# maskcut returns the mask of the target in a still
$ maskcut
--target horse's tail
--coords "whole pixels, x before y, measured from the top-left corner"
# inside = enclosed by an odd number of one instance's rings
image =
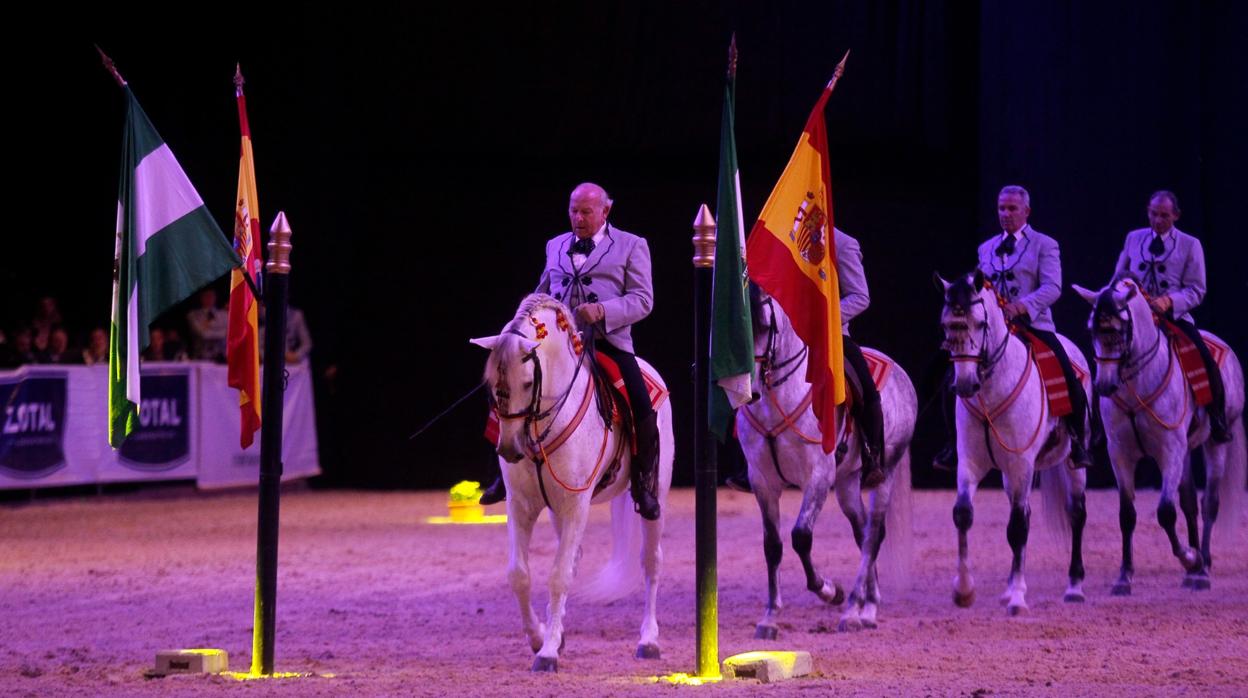
[[[1232,441],[1223,445],[1226,450],[1225,463],[1219,494],[1220,510],[1215,526],[1218,532],[1215,540],[1222,539],[1232,541],[1245,524],[1243,520],[1248,482],[1248,445],[1245,441],[1245,428],[1242,416],[1237,416],[1230,426]]]
[[[900,456],[895,467],[893,487],[885,520],[886,532],[878,560],[880,571],[892,589],[899,590],[909,588],[909,584],[913,551],[913,529],[912,482],[910,449],[908,444]]]
[[[591,576],[587,583],[576,591],[576,596],[588,601],[602,603],[618,600],[640,588],[643,580],[640,562],[642,541],[641,518],[635,513],[629,488],[627,487],[611,501],[612,552],[609,560]]]
[[[1071,538],[1071,527],[1069,505],[1072,492],[1069,468],[1064,460],[1038,473],[1043,503],[1043,517],[1046,529],[1055,542],[1069,550]]]

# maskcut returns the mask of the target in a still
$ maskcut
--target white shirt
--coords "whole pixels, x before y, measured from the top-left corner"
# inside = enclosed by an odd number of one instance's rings
[[[605,236],[606,223],[605,222],[591,238],[596,248],[601,243]],[[575,269],[579,270],[586,260],[588,256],[576,253],[570,256]],[[574,241],[578,238],[574,234]]]

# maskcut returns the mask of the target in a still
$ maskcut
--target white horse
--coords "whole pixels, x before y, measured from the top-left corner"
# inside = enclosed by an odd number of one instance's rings
[[[629,492],[631,448],[617,421],[604,418],[596,405],[596,388],[571,310],[550,296],[536,293],[525,298],[501,335],[471,340],[475,344],[491,350],[484,375],[500,416],[500,436],[497,449],[508,494],[507,505],[510,551],[508,577],[519,604],[523,629],[536,656],[532,671],[557,671],[558,656],[564,644],[563,619],[591,503],[612,501],[613,555],[593,583],[599,598],[619,597],[631,589],[637,575],[630,575],[626,558],[637,552],[637,528],[641,528],[640,563],[644,575],[646,600],[637,653],[638,658],[658,658],[657,591],[662,555],[660,540],[665,517],[645,522],[634,512]],[[541,624],[530,602],[529,545],[534,524],[544,508],[550,507],[559,542],[550,581],[546,624]],[[658,409],[659,455],[657,498],[663,507],[670,484],[674,446],[669,399]],[[653,368],[639,359],[642,369],[661,382]],[[611,415],[611,405],[602,408]]]
[[[1226,396],[1226,415],[1233,439],[1225,444],[1212,441],[1205,409],[1195,405],[1173,346],[1158,327],[1145,295],[1131,278],[1121,278],[1097,293],[1075,285],[1073,289],[1094,307],[1089,323],[1098,365],[1095,383],[1112,463],[1120,494],[1120,523],[1123,539],[1122,566],[1112,594],[1130,595],[1133,569],[1132,537],[1136,521],[1134,476],[1138,462],[1152,457],[1161,469],[1162,485],[1157,517],[1186,573],[1183,585],[1197,590],[1210,589],[1211,533],[1222,506],[1220,533],[1233,533],[1244,497],[1246,461],[1245,432],[1242,417],[1244,405],[1244,383],[1242,365],[1231,350],[1222,367]],[[1189,452],[1202,446],[1206,468],[1206,485],[1203,504],[1203,542],[1197,528],[1195,496],[1191,481]],[[1187,520],[1190,548],[1181,545],[1176,532],[1175,492],[1180,498]]]
[[[940,278],[945,300],[941,321],[954,369],[954,389],[959,398],[956,407],[958,464],[957,475],[958,496],[952,513],[959,539],[958,567],[954,582],[954,603],[967,608],[974,602],[975,590],[968,559],[968,533],[973,521],[973,497],[980,482],[994,466],[1001,471],[1011,511],[1006,534],[1013,553],[1012,567],[1002,600],[1011,616],[1026,611],[1025,550],[1030,528],[1030,495],[1035,471],[1040,470],[1046,517],[1053,530],[1071,530],[1071,557],[1066,602],[1083,602],[1082,534],[1086,519],[1086,472],[1069,468],[1070,438],[1061,418],[1051,416],[1045,388],[1033,361],[1029,346],[1010,332],[994,291],[980,271],[950,283]],[[1058,335],[1071,361],[1087,374],[1087,361],[1074,343]]]
[[[792,531],[792,544],[804,567],[808,589],[830,604],[837,605],[845,599],[842,589],[816,572],[811,556],[813,526],[833,485],[861,552],[861,561],[849,601],[837,627],[842,631],[876,627],[877,608],[881,601],[876,564],[887,529],[892,534],[885,558],[908,557],[910,537],[910,491],[909,448],[917,413],[917,397],[911,380],[895,362],[881,396],[885,432],[884,483],[868,494],[869,505],[864,508],[860,490],[861,430],[849,428],[843,407],[838,407],[837,423],[844,455],[839,459],[822,451],[819,428],[811,406],[811,385],[806,382],[807,350],[779,305],[766,298],[754,311],[756,356],[762,364],[761,400],[737,411],[737,433],[747,460],[750,484],[760,507],[764,528],[764,552],[768,570],[768,600],[763,618],[756,626],[755,638],[774,639],[778,633],[777,619],[782,606],[777,571],[784,551],[779,531],[779,499],[787,484],[803,488],[802,504]]]

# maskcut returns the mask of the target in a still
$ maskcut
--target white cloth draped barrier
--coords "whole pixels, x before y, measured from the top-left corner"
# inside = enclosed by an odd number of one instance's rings
[[[196,480],[200,489],[257,485],[259,477],[261,433],[245,451],[239,445],[238,391],[227,387],[227,366],[205,362],[173,363],[144,363],[139,427],[116,452],[107,443],[107,366],[34,365],[0,373],[0,489],[17,489],[127,481]],[[311,374],[307,364],[289,365],[283,412],[283,481],[320,474]]]

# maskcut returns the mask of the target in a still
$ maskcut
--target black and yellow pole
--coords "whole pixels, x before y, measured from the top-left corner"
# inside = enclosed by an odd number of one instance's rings
[[[279,212],[271,228],[264,287],[266,318],[262,396],[261,460],[260,467],[257,566],[251,675],[272,675],[274,671],[274,651],[279,519],[280,486],[282,471],[281,453],[286,343],[285,336],[288,287],[290,269],[291,231],[283,211]]]
[[[708,207],[703,203],[693,224],[694,304],[695,326],[694,349],[694,448],[697,621],[696,666],[697,677],[717,679],[720,675],[718,655],[717,522],[717,470],[715,442],[708,428],[711,310],[716,236],[716,223]]]

